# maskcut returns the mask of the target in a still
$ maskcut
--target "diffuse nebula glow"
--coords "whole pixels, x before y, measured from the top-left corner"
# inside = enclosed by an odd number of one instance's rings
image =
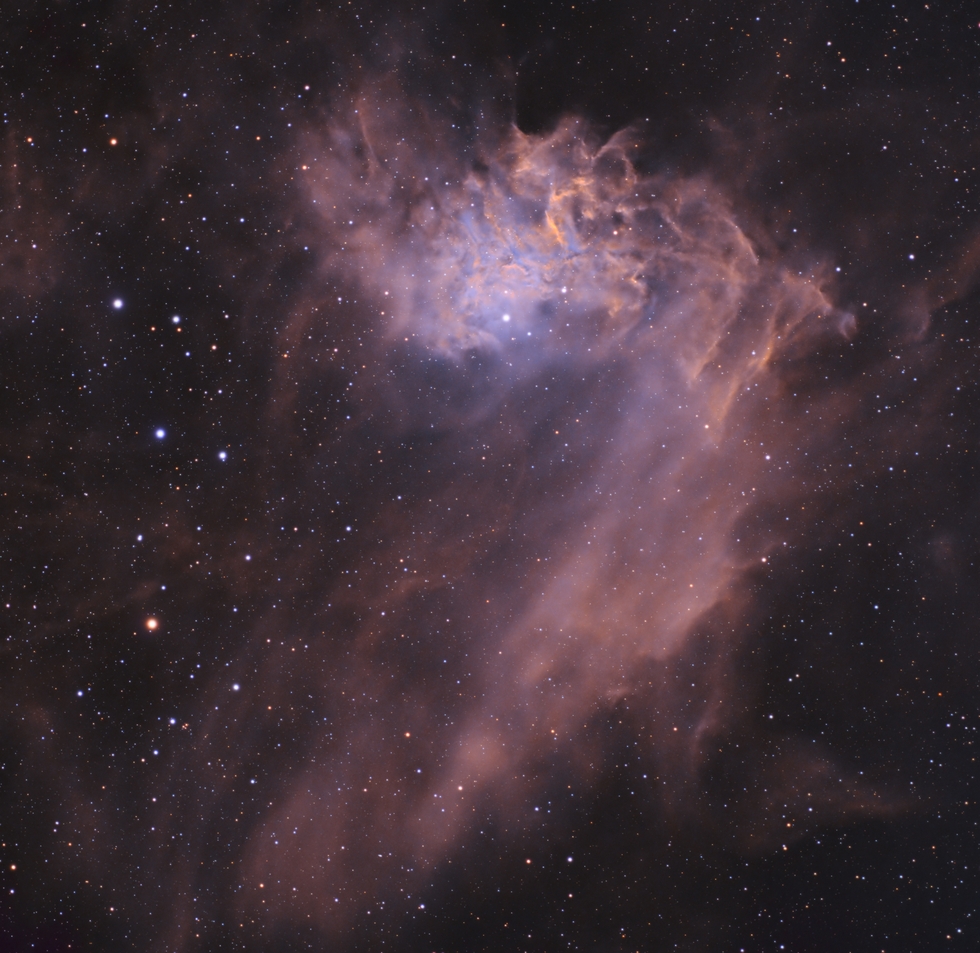
[[[976,27],[966,4],[729,4],[699,11],[652,3],[250,4],[13,5],[4,22],[0,156],[0,465],[0,673],[0,950],[184,953],[484,953],[968,949],[978,891],[977,670],[980,439]]]
[[[398,920],[435,870],[465,859],[467,848],[491,827],[503,842],[526,843],[541,832],[543,803],[561,820],[610,768],[597,722],[625,713],[662,824],[717,824],[749,849],[789,836],[769,805],[801,815],[798,837],[810,821],[896,808],[809,739],[782,738],[775,761],[745,722],[753,688],[736,671],[740,648],[754,637],[757,581],[802,543],[825,508],[818,493],[848,408],[833,393],[794,394],[800,361],[857,333],[853,315],[834,307],[828,267],[803,270],[748,237],[720,188],[709,180],[639,172],[631,158],[640,140],[628,129],[603,142],[576,118],[539,137],[509,129],[494,142],[454,150],[452,133],[409,108],[375,107],[365,97],[345,123],[303,141],[304,184],[316,221],[306,240],[323,249],[324,286],[343,280],[355,299],[360,364],[383,368],[352,390],[372,411],[384,457],[429,440],[415,498],[380,503],[359,559],[323,596],[324,631],[353,627],[342,660],[299,675],[285,651],[267,658],[259,686],[299,678],[312,708],[332,712],[247,845],[239,915],[314,924],[328,932],[348,930],[372,908]],[[738,773],[768,793],[745,796],[725,788],[729,820],[716,821],[705,773],[726,739],[741,738]],[[286,335],[301,351],[326,310],[313,294]]]

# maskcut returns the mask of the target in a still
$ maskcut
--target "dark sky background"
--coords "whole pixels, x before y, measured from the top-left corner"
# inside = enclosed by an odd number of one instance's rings
[[[0,951],[283,951],[888,951],[973,950],[979,939],[978,627],[980,238],[980,17],[969,3],[463,3],[5,3],[0,14],[0,633]]]

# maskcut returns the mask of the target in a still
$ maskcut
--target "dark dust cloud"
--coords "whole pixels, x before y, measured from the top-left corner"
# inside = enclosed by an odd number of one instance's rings
[[[675,4],[585,3],[281,4],[20,3],[1,13],[0,320],[2,403],[0,950],[191,951],[900,951],[974,949],[978,933],[978,628],[980,213],[980,23],[968,4]]]

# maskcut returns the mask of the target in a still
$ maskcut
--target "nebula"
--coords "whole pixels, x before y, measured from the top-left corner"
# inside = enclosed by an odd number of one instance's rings
[[[289,330],[289,358],[311,384],[335,350],[322,344],[323,326],[349,302],[348,363],[352,400],[368,406],[378,461],[416,456],[432,478],[381,499],[358,532],[367,540],[349,568],[318,597],[322,630],[300,647],[318,659],[315,676],[280,652],[259,664],[259,695],[242,724],[260,717],[267,681],[300,679],[308,705],[327,715],[247,845],[240,917],[269,905],[268,921],[299,919],[340,935],[381,902],[403,907],[435,869],[455,863],[487,827],[534,840],[543,806],[587,795],[608,768],[596,722],[627,710],[646,797],[667,825],[719,824],[708,806],[685,803],[754,704],[735,660],[757,635],[753,591],[774,567],[820,537],[815,527],[840,502],[825,490],[844,463],[833,446],[843,427],[859,426],[838,392],[800,386],[800,367],[823,351],[844,348],[860,330],[853,313],[835,304],[832,263],[813,263],[806,271],[748,236],[721,188],[709,179],[639,172],[631,159],[639,133],[626,129],[603,141],[581,120],[565,119],[547,134],[527,135],[511,127],[454,155],[451,133],[405,104],[377,106],[365,95],[342,124],[302,142],[303,193],[315,212],[304,240],[320,250],[321,283],[310,291]],[[753,758],[774,789],[761,805],[725,788],[746,850],[786,839],[785,822],[771,816],[771,799],[798,817],[798,838],[814,820],[900,811],[904,797],[870,785],[811,738],[788,738],[773,765],[746,740],[737,759]],[[342,663],[319,646],[344,630]]]
[[[221,7],[196,18],[113,4],[56,22],[32,7],[17,16],[2,78],[11,100],[0,150],[0,336],[4,344],[0,724],[0,948],[14,950],[473,951],[930,950],[969,942],[975,893],[977,536],[975,330],[978,310],[976,150],[959,12],[859,10],[798,22],[746,6],[714,19],[625,5],[514,12],[491,4],[416,10]]]

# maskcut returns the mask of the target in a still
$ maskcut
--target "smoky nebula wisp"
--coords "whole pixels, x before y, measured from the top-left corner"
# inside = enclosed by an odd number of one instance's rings
[[[375,541],[355,561],[357,584],[337,582],[323,595],[325,626],[343,606],[358,619],[342,666],[325,661],[311,699],[338,714],[248,842],[241,910],[267,909],[269,921],[313,922],[327,932],[344,930],[364,912],[367,896],[403,897],[490,822],[525,834],[534,830],[534,805],[560,778],[588,790],[603,773],[603,748],[587,730],[594,718],[623,704],[639,714],[641,749],[664,779],[658,791],[665,823],[684,814],[683,790],[697,780],[713,738],[737,730],[742,694],[729,659],[752,633],[752,581],[812,530],[813,496],[847,407],[839,394],[814,392],[803,402],[790,399],[788,367],[858,332],[852,314],[835,306],[829,266],[801,269],[750,238],[721,188],[710,179],[641,173],[631,158],[637,140],[629,130],[600,142],[582,120],[567,119],[545,136],[508,130],[489,145],[456,155],[432,119],[363,98],[352,116],[302,140],[302,176],[325,283],[357,289],[363,361],[391,372],[363,375],[355,390],[386,420],[385,444],[396,446],[429,430],[442,435],[428,449],[426,495],[409,508],[388,500],[378,507]],[[773,790],[791,773],[828,817],[885,810],[865,789],[836,787],[845,772],[826,751],[788,749],[783,769],[766,769]],[[311,291],[288,334],[298,342],[327,314],[326,292]],[[694,645],[711,647],[696,684],[677,684],[677,664]],[[766,841],[766,821],[748,809],[744,841]],[[426,377],[434,367],[464,396],[452,401]],[[750,515],[777,511],[795,516],[760,526]]]

